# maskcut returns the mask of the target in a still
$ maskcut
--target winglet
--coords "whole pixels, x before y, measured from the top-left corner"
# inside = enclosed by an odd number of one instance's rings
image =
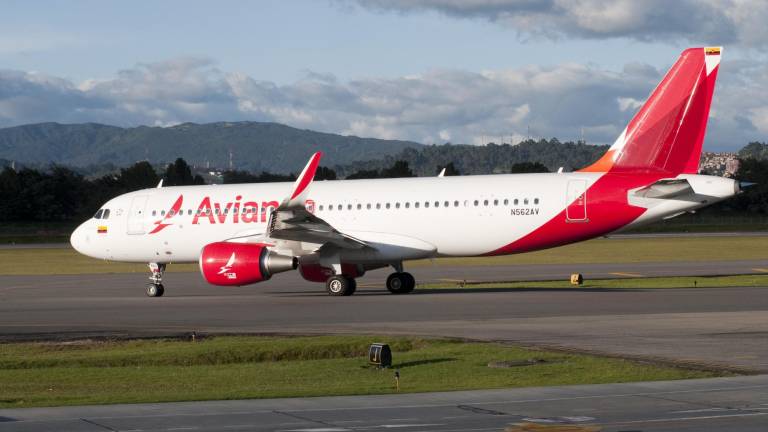
[[[315,152],[295,182],[291,195],[285,199],[281,205],[281,207],[292,207],[295,205],[303,206],[309,189],[309,187],[313,180],[321,158],[322,156],[322,152]]]

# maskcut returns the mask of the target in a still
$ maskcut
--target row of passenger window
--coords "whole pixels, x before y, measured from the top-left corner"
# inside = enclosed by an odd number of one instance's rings
[[[527,198],[521,199],[515,199],[511,201],[508,199],[501,200],[497,199],[489,200],[477,200],[471,201],[467,200],[463,201],[463,207],[495,206],[504,205],[502,206],[514,205],[529,205],[531,201]],[[412,207],[417,209],[421,207],[426,208],[432,207],[437,208],[443,207],[447,208],[451,207],[451,203],[455,207],[460,207],[461,203],[457,200],[452,202],[447,201],[436,201],[432,202],[428,201],[423,202],[408,202],[402,203],[402,207],[407,209]],[[391,209],[393,206],[396,210],[401,208],[401,202],[388,203],[369,203],[365,204],[365,209],[382,209],[380,208]],[[326,206],[322,205],[318,206],[319,211],[329,210],[327,211],[339,210],[343,210],[345,206],[342,204],[330,204]],[[351,204],[346,204],[346,210],[351,210],[355,209],[359,210],[363,210],[363,204],[359,203],[354,206]],[[538,205],[540,201],[538,197],[532,200],[534,205]]]
[[[405,202],[401,204],[400,202],[390,203],[369,203],[365,204],[365,209],[390,209],[392,208],[399,209],[403,207],[407,209],[412,208],[428,208],[432,207],[437,208],[443,207],[447,208],[452,207],[461,207],[461,202],[457,200],[452,202],[448,201]],[[477,200],[471,201],[467,200],[463,201],[463,207],[497,206],[501,205],[505,206],[514,205],[529,205],[531,200],[524,198],[511,200],[507,199],[501,200],[497,199],[489,200]],[[229,207],[222,210],[218,209],[213,210],[209,209],[202,210],[198,209],[195,213],[196,215],[221,214],[231,214]],[[334,205],[330,204],[326,206],[321,204],[318,208],[319,211],[343,210],[345,206],[341,204]],[[245,214],[257,213],[257,208],[253,207],[244,207],[240,209],[240,213]],[[346,204],[346,209],[351,210],[355,209],[359,210],[363,210],[363,204],[359,203],[354,206],[351,204]],[[168,211],[168,216],[183,215],[185,211],[181,208],[177,213],[173,210]],[[166,210],[157,211],[153,209],[152,216],[166,216]],[[97,214],[96,218],[107,218],[109,214],[109,210],[105,210],[103,216],[100,216],[101,209]],[[538,205],[540,202],[539,197],[532,200],[533,205]],[[191,216],[194,210],[188,209],[186,213]],[[265,213],[267,208],[261,206],[261,213]]]
[[[197,215],[220,214],[227,214],[234,213],[234,209],[231,213],[229,207],[222,210],[218,209],[213,210],[209,209],[200,210],[200,209],[194,212],[190,209],[186,210],[186,214],[191,216],[193,213]],[[240,213],[245,214],[257,213],[257,209],[254,207],[243,207],[240,209]],[[169,216],[179,215],[183,215],[185,212],[185,210],[181,209],[177,212],[171,209],[167,212]],[[165,210],[158,211],[153,209],[152,216],[156,216],[158,215],[163,216],[167,215]],[[263,207],[261,209],[261,213],[265,213],[267,208]]]

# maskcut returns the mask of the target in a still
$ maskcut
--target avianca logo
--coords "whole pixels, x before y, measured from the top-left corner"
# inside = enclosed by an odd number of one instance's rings
[[[173,225],[170,223],[164,223],[175,215],[178,214],[183,202],[183,195],[180,195],[170,209],[163,218],[153,223],[157,226],[149,234],[154,234],[159,232],[168,226]]]
[[[236,273],[230,271],[235,262],[236,258],[236,254],[234,251],[231,256],[225,265],[221,267],[218,273],[220,275],[224,274],[229,279],[233,279],[237,278]]]
[[[269,220],[269,214],[281,204],[277,201],[273,200],[268,201],[244,200],[242,195],[237,195],[233,201],[227,202],[217,202],[212,200],[210,196],[204,196],[194,212],[189,209],[188,214],[193,214],[191,225],[232,223],[236,224],[265,223]],[[180,195],[168,212],[164,214],[163,218],[154,222],[155,227],[149,234],[156,234],[172,224],[170,219],[182,212],[183,195]],[[315,213],[316,207],[314,200],[307,200],[305,204],[307,209],[311,213]]]

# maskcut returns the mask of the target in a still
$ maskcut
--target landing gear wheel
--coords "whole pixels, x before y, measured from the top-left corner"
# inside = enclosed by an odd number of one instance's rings
[[[326,282],[326,288],[329,295],[334,296],[348,296],[353,294],[356,288],[356,283],[354,279],[341,275],[335,275],[328,278]]]
[[[161,284],[156,284],[152,283],[147,285],[146,290],[146,295],[150,297],[159,297],[163,296],[164,292],[164,286]]]
[[[148,263],[149,268],[151,272],[151,276],[149,277],[150,283],[146,287],[146,295],[150,297],[162,297],[164,293],[164,287],[162,283],[162,278],[166,267],[166,263]]]
[[[410,273],[404,272],[396,272],[389,275],[386,282],[386,286],[389,291],[394,294],[404,294],[412,292],[415,287],[415,278]]]

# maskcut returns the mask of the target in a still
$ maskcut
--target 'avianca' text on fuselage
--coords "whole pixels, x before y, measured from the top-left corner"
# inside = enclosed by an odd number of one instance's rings
[[[686,49],[604,155],[590,166],[570,172],[387,179],[312,182],[322,154],[314,153],[294,184],[284,183],[161,187],[132,192],[115,198],[74,231],[70,241],[76,250],[91,257],[119,261],[149,263],[152,277],[146,293],[151,296],[163,295],[162,275],[168,263],[198,262],[204,278],[211,284],[229,286],[264,282],[277,273],[296,270],[308,281],[324,282],[330,295],[351,295],[364,272],[389,266],[396,270],[387,279],[386,288],[397,295],[414,290],[416,280],[402,268],[404,261],[438,257],[483,256],[522,253],[581,241],[690,212],[738,194],[741,184],[732,179],[697,174],[722,49],[716,47]]]
[[[192,224],[208,223],[212,224],[235,223],[267,223],[269,212],[279,206],[279,202],[274,200],[266,201],[257,201],[253,200],[243,201],[242,195],[237,195],[233,201],[225,202],[219,202],[212,200],[210,196],[204,197],[193,214]],[[182,208],[183,202],[183,194],[179,196],[170,210],[161,212],[162,218],[154,222],[155,228],[148,234],[156,234],[172,224],[170,220],[176,216],[183,216],[184,212]]]

